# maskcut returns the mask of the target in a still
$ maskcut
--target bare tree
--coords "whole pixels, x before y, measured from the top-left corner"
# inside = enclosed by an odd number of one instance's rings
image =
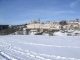
[[[60,21],[59,23],[61,26],[61,30],[63,30],[63,26],[66,25],[67,25],[67,21],[65,20]]]

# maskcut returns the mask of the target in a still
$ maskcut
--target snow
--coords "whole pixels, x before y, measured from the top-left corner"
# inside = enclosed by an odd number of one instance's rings
[[[67,33],[63,33],[59,31],[60,32],[54,32],[53,35],[56,36],[67,36]]]
[[[49,36],[49,34],[47,33],[43,33],[43,35]]]
[[[80,31],[77,30],[72,33],[79,33],[80,35]]]
[[[34,35],[38,32],[32,32],[30,33],[28,34],[30,35]]]
[[[7,35],[5,36],[0,36],[0,60],[80,60],[80,36],[49,36],[37,35],[39,36],[35,35]]]
[[[55,32],[52,34],[55,36],[68,36],[70,33],[71,36],[80,36],[80,31],[76,30],[69,30],[66,32],[62,33],[61,31]],[[76,34],[77,32],[77,35]]]

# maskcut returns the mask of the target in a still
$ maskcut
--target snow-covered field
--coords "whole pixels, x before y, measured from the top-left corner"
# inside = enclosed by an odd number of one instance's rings
[[[9,35],[7,36],[0,36],[0,60],[80,60],[80,36],[45,36],[29,35]]]

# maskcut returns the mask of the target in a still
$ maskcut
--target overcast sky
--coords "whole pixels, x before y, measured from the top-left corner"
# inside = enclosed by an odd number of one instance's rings
[[[69,20],[73,19],[80,18],[80,0],[0,0],[0,24],[21,24],[29,22],[32,20],[38,20],[36,19],[40,18],[42,22],[50,20],[48,21],[54,21],[65,20]]]

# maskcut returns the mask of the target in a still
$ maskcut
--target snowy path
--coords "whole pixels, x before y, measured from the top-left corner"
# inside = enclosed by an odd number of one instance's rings
[[[53,37],[45,36],[30,36],[22,35],[24,36],[19,35],[21,36],[15,35],[16,36],[12,35],[14,36],[0,36],[0,60],[2,59],[7,60],[80,60],[80,37],[76,37],[78,36],[74,37],[73,36],[71,37],[61,37],[57,36]]]

